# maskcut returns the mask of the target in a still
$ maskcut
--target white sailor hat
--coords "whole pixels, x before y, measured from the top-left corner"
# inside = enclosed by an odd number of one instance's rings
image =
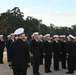
[[[2,38],[3,36],[4,35],[0,35]]]
[[[7,36],[8,38],[12,36],[10,35]]]
[[[14,34],[16,35],[20,35],[20,34],[24,33],[24,28],[17,28],[19,29],[15,30]]]
[[[33,36],[36,34],[38,35],[40,33],[36,32],[32,34],[34,35]]]
[[[59,35],[55,35],[52,37],[56,38],[54,37],[59,37]]]
[[[12,36],[15,34],[13,33],[9,34]]]
[[[41,37],[44,35],[39,35]]]
[[[73,39],[75,38],[73,35],[69,34],[69,37]]]
[[[63,37],[67,37],[65,35],[62,35],[58,36],[62,38]]]
[[[50,34],[46,34],[45,37],[50,36]]]

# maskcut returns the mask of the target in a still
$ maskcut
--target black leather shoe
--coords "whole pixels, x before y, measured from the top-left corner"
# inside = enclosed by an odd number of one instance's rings
[[[42,75],[40,74],[32,74],[35,75]]]
[[[54,69],[54,71],[59,71],[55,69]]]
[[[53,69],[56,71],[61,71],[61,69]]]
[[[38,74],[36,75],[40,75],[42,74]]]
[[[5,64],[2,62],[0,62],[0,64]]]
[[[73,72],[65,72],[68,74],[73,74]]]
[[[58,71],[61,71],[61,69],[58,69]]]
[[[53,71],[49,70],[51,71],[45,71],[45,73],[53,73]]]
[[[49,71],[45,71],[45,73],[49,73]]]
[[[64,69],[68,69],[65,67],[61,68]]]
[[[52,73],[54,72],[50,70],[49,72]]]
[[[37,75],[41,75],[39,72]]]

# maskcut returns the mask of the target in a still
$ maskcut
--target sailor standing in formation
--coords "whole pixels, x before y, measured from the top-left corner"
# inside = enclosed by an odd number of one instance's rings
[[[39,35],[38,39],[39,37],[39,43],[40,55],[40,65],[43,65],[43,35]]]
[[[3,35],[0,35],[0,64],[3,64],[3,54],[5,45],[5,41],[3,39]]]
[[[60,55],[60,47],[59,36],[58,35],[54,35],[53,37],[54,39],[52,47],[54,55],[54,69],[55,71],[59,71],[60,70],[59,67]]]
[[[33,38],[34,36],[33,40],[30,42],[30,51],[33,58],[33,75],[41,75],[39,72],[40,59],[40,55],[39,42],[39,38],[38,37],[39,33],[38,32],[34,32],[36,33],[33,33]]]
[[[76,58],[74,60],[75,47],[74,36],[70,35],[68,37],[68,42],[67,43],[68,47],[67,48],[68,60],[68,72],[65,73],[69,74],[73,74],[74,70],[74,61]],[[75,62],[75,64],[76,64],[76,63]]]
[[[28,44],[25,42],[23,40],[24,29],[22,28],[17,29],[14,33],[14,34],[18,36],[18,38],[15,42],[11,43],[11,44],[8,50],[8,62],[10,67],[12,67],[13,71],[13,75],[27,75],[27,67],[30,66],[30,61],[29,48]]]
[[[65,35],[61,35],[60,38],[61,38],[60,42],[60,46],[61,52],[60,50],[61,58],[61,65],[62,69],[66,69],[67,68],[66,65],[66,57],[67,47],[66,36]]]
[[[44,64],[45,68],[45,72],[48,73],[52,73],[51,69],[50,71],[51,65],[52,61],[51,63],[52,59],[52,43],[50,39],[50,34],[46,34],[45,36],[45,40],[43,46],[43,50],[45,61],[45,66]]]

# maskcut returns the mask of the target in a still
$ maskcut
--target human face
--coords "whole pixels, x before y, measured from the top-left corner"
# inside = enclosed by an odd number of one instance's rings
[[[34,37],[36,39],[38,39],[38,34],[35,34]]]
[[[50,40],[50,36],[46,36],[46,40]]]
[[[11,35],[11,39],[14,39],[16,37],[13,35]]]

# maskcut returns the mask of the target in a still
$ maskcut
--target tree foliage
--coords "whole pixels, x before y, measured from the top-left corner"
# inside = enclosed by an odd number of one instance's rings
[[[39,33],[44,35],[48,33],[52,34],[50,35],[52,36],[56,34],[60,35],[64,35],[65,33],[65,35],[72,34],[75,36],[76,36],[76,25],[72,25],[69,29],[69,27],[58,27],[53,24],[52,23],[48,26],[42,23],[42,20],[39,20],[30,16],[26,16],[28,17],[26,19],[22,18],[24,17],[24,13],[20,11],[19,7],[14,7],[12,10],[8,9],[7,11],[0,14],[0,34],[2,34],[6,36],[11,33],[15,31],[14,30],[20,27],[23,27],[25,29],[25,33],[29,38],[30,36],[33,32],[39,32]]]
[[[24,23],[24,20],[22,15],[24,14],[21,12],[20,13],[20,9],[18,7],[11,10],[7,10],[5,13],[1,13],[0,16],[0,34],[5,34],[6,35],[12,33],[15,29],[19,27],[23,27]]]

